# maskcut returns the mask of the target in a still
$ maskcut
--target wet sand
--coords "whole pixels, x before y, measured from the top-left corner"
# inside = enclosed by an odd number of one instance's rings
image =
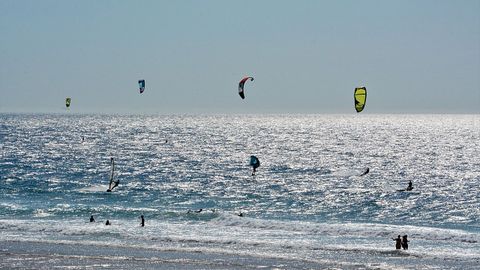
[[[251,256],[242,256],[223,254],[196,252],[165,251],[126,247],[111,247],[94,245],[32,242],[0,241],[0,269],[7,269],[162,269],[281,269],[330,269],[340,267],[336,265],[294,260],[288,260],[280,258],[266,258]],[[343,265],[340,269],[352,269],[365,268],[359,265]]]

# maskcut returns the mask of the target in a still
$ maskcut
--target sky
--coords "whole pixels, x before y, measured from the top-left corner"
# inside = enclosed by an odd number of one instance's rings
[[[0,0],[0,112],[66,112],[65,97],[72,97],[72,104],[69,113],[174,114],[221,113],[355,113],[353,95],[354,87],[364,86],[368,89],[367,105],[363,113],[480,113],[480,0],[421,0],[336,1],[228,0],[129,1],[59,0]],[[246,100],[238,96],[238,82],[245,74],[256,78],[245,86]],[[146,91],[140,95],[137,82],[140,78],[146,80]]]

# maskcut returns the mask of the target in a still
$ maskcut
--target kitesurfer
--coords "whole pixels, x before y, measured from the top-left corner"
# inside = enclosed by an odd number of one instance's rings
[[[90,222],[95,222],[95,220],[93,216],[94,215],[91,215],[90,220]]]
[[[252,176],[254,176],[256,172],[256,169],[260,166],[260,162],[258,158],[257,157],[252,155],[250,158],[250,167],[251,165],[253,169],[252,172]]]
[[[359,176],[363,176],[369,173],[369,168],[367,167],[366,171]]]
[[[407,189],[406,187],[406,191],[409,191],[413,190],[413,185],[411,180],[410,179]]]
[[[110,221],[108,220],[107,219],[105,224],[106,226],[111,225]]]
[[[402,247],[404,250],[408,250],[408,243],[409,241],[407,239],[407,235],[404,235],[401,242]]]
[[[402,240],[400,235],[399,234],[397,238],[392,238],[392,241],[393,239],[396,243],[395,247],[396,247],[397,250],[400,250],[402,246]]]
[[[145,220],[143,215],[141,215],[140,219],[141,217],[141,226],[144,227],[145,225]]]

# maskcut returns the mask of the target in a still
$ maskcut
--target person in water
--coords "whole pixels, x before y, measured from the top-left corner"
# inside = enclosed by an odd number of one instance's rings
[[[409,191],[413,190],[413,185],[411,180],[410,179],[407,189],[406,187],[406,191]]]
[[[369,168],[367,167],[366,171],[359,176],[363,176],[369,173]]]
[[[407,239],[407,235],[404,235],[401,242],[402,247],[404,250],[408,250],[408,244],[409,240]]]
[[[395,247],[396,247],[397,250],[400,250],[402,246],[402,240],[400,235],[399,234],[397,238],[392,238],[392,241],[393,239],[396,243]]]
[[[109,226],[107,225],[111,225],[110,221],[108,219],[105,224],[105,225]]]
[[[141,217],[141,226],[144,227],[145,225],[145,220],[143,215],[141,215],[140,219]]]
[[[95,222],[95,220],[93,216],[94,215],[91,215],[90,220],[90,222]]]

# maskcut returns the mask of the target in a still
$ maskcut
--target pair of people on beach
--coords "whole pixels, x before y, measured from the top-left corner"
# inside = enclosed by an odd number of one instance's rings
[[[395,247],[396,247],[397,251],[398,250],[402,248],[405,250],[408,250],[408,244],[409,240],[407,239],[407,235],[404,235],[402,239],[400,235],[399,234],[397,238],[392,238],[396,243]]]

